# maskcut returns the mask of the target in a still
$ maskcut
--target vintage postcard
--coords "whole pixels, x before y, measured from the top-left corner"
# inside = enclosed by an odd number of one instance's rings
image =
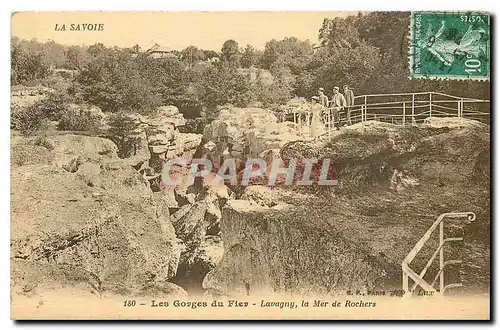
[[[490,14],[483,12],[96,12],[16,12],[11,15],[11,318],[18,320],[49,319],[272,320],[412,320],[417,319],[490,320],[490,161]]]

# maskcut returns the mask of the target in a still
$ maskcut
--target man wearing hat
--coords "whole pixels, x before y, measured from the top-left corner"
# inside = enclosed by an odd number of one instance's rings
[[[324,88],[320,87],[318,91],[319,97],[319,103],[326,108],[328,107],[328,102],[329,104],[328,98],[324,93]]]
[[[330,106],[332,110],[332,113],[334,122],[338,122],[337,129],[339,129],[340,124],[340,120],[339,111],[343,109],[346,105],[346,100],[344,96],[344,95],[339,92],[339,88],[340,87],[336,86],[333,89],[333,96],[331,101],[330,102]]]

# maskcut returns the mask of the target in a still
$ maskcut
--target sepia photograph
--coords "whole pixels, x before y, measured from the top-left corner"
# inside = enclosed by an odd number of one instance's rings
[[[491,29],[490,14],[482,11],[348,11],[122,12],[105,11],[29,12],[12,12],[10,48],[10,291],[11,319],[21,320],[490,320],[491,276],[491,168]]]

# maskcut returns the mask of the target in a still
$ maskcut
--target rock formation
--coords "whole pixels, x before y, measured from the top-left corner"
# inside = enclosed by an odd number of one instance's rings
[[[180,250],[170,218],[168,209],[161,195],[153,194],[140,174],[116,157],[116,149],[109,148],[110,140],[81,136],[66,135],[54,137],[53,161],[40,164],[27,164],[12,167],[12,239],[11,243],[13,282],[14,292],[34,293],[40,290],[54,290],[66,285],[74,286],[100,296],[108,294],[160,295],[183,292],[168,280],[175,276],[180,256]]]

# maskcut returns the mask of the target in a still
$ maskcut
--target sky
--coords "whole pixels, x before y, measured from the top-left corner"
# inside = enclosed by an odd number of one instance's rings
[[[317,42],[318,33],[324,18],[329,17],[355,15],[357,12],[98,12],[19,12],[12,15],[12,35],[24,39],[30,40],[34,38],[43,42],[50,40],[66,45],[90,45],[100,42],[108,46],[130,47],[138,43],[143,48],[147,48],[156,43],[168,49],[182,49],[190,45],[194,45],[200,48],[219,51],[226,40],[233,39],[237,41],[241,47],[249,44],[262,50],[266,42],[272,39],[280,39],[293,36],[303,40],[309,39],[313,43]],[[103,24],[103,31],[69,31],[71,24]],[[60,26],[65,25],[67,31],[55,31],[56,23]]]

